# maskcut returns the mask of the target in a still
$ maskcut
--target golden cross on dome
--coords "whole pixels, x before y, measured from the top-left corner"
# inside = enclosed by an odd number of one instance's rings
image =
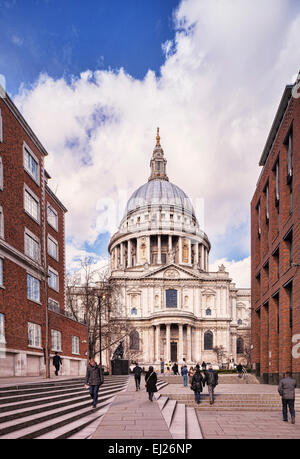
[[[157,127],[157,131],[156,142],[156,146],[160,146],[160,140],[159,131],[159,127]]]

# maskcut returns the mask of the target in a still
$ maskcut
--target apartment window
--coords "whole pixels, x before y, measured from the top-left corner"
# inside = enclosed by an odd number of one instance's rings
[[[58,230],[58,215],[55,209],[50,205],[48,205],[47,212],[47,219],[49,224],[56,230]]]
[[[25,230],[25,254],[31,258],[36,261],[39,261],[40,257],[40,246],[39,239],[27,230]]]
[[[279,293],[278,293],[274,296],[274,300],[276,305],[276,312],[277,318],[276,322],[277,328],[277,334],[279,334],[280,320],[279,302]]]
[[[265,204],[266,202],[265,208],[265,213],[266,221],[267,225],[269,222],[269,185],[267,182],[267,184],[264,191],[265,195]]]
[[[279,161],[278,159],[275,165],[275,202],[276,208],[279,204],[279,196],[280,198],[279,189]]]
[[[290,283],[289,290],[289,322],[291,330],[293,326],[293,301],[292,294],[293,292],[292,283]]]
[[[54,270],[50,268],[49,267],[48,272],[49,275],[48,282],[49,287],[57,291],[59,290],[59,278],[58,273]]]
[[[261,207],[260,200],[257,206],[257,216],[258,232],[258,236],[260,239],[261,233]]]
[[[2,157],[0,157],[0,190],[3,191],[4,184],[3,183],[3,164]]]
[[[39,163],[37,158],[36,157],[25,143],[24,144],[23,148],[24,158],[24,167],[26,171],[34,180],[36,182],[39,184]]]
[[[292,178],[293,170],[293,130],[292,127],[285,141],[285,144],[287,148],[287,183],[291,183],[290,182]]]
[[[61,347],[61,332],[56,330],[51,329],[51,347],[52,351],[56,351],[59,352],[62,350]]]
[[[29,274],[27,274],[27,298],[34,301],[39,302],[40,300],[40,284],[39,280]]]
[[[285,243],[286,241],[287,248],[289,252],[289,266],[292,266],[293,260],[293,230],[290,230],[286,236],[284,238]]]
[[[24,206],[25,210],[32,218],[38,222],[39,222],[39,200],[32,192],[25,188],[24,193]]]
[[[48,254],[53,258],[56,260],[58,260],[58,244],[56,240],[49,235],[48,236]]]
[[[279,277],[279,272],[280,274],[279,269],[279,247],[278,247],[273,254],[273,256],[276,266],[276,273],[278,279]]]
[[[72,354],[77,354],[81,353],[79,351],[79,337],[75,336],[72,336]]]
[[[50,298],[48,300],[48,308],[53,311],[56,312],[60,312],[60,310],[59,303],[56,301]]]
[[[0,313],[0,342],[1,344],[5,344],[6,343],[5,338],[5,333],[4,318],[4,314]]]
[[[2,117],[1,108],[0,110],[0,142],[3,142],[3,121]]]
[[[41,326],[30,322],[28,322],[28,346],[33,347],[41,348]]]
[[[4,259],[0,258],[0,286],[3,286],[3,260]]]
[[[290,198],[289,201],[289,213],[292,214],[293,210],[293,190],[292,185],[291,183],[289,197]]]

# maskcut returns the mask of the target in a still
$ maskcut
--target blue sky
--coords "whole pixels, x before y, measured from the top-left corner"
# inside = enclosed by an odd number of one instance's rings
[[[97,0],[0,0],[0,74],[5,76],[7,90],[48,151],[46,167],[52,178],[49,184],[69,210],[66,220],[68,269],[78,266],[78,259],[87,255],[98,257],[99,263],[107,263],[107,245],[110,235],[116,231],[128,197],[149,178],[149,163],[155,143],[156,126],[160,126],[161,141],[167,161],[167,173],[171,181],[183,189],[194,201],[203,200],[205,212],[205,230],[212,244],[210,260],[212,269],[223,263],[230,268],[238,285],[244,287],[250,286],[250,203],[260,171],[258,163],[285,85],[295,81],[300,65],[299,31],[300,27],[300,4],[298,0]]]
[[[77,75],[82,71],[88,69],[95,70],[101,68],[118,68],[123,66],[134,78],[143,78],[150,68],[158,73],[164,59],[161,44],[174,36],[172,14],[179,2],[178,0],[85,0],[12,0],[0,0],[0,15],[1,21],[0,39],[1,72],[6,76],[8,92],[15,94],[21,83],[28,85],[34,83],[39,73],[44,72],[56,78],[64,75],[68,80],[71,75]]]

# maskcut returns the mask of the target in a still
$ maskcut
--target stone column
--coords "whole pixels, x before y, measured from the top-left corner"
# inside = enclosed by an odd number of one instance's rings
[[[170,358],[170,324],[166,324],[166,361],[169,362]]]
[[[150,243],[150,236],[148,236],[147,239],[147,261],[150,265],[151,263],[151,258]]]
[[[183,324],[178,324],[179,334],[179,350],[178,359],[180,364],[183,364]]]
[[[131,267],[131,240],[128,240],[127,245],[127,266],[130,267]]]
[[[156,363],[159,363],[160,361],[160,325],[156,325],[155,342],[155,348],[156,346],[155,353],[155,357]]]
[[[205,245],[201,244],[201,269],[204,270],[205,270],[204,257],[205,256],[204,253],[204,246]]]
[[[120,245],[120,263],[121,267],[124,267],[124,249],[123,242],[121,242]]]
[[[192,356],[191,347],[192,344],[191,339],[191,325],[187,325],[187,362],[190,363],[191,363]]]
[[[172,235],[169,235],[168,238],[168,251],[171,252],[172,248]]]
[[[157,263],[160,264],[161,264],[161,237],[159,234],[157,237],[158,252],[158,256]]]
[[[179,250],[179,264],[182,264],[182,238],[180,237],[178,238]]]
[[[191,250],[192,248],[191,241],[192,240],[188,239],[188,264],[191,265]]]
[[[207,248],[206,253],[206,271],[209,271],[209,252]]]
[[[199,264],[199,248],[198,241],[195,245],[195,251],[194,255],[195,259],[194,263],[197,267]]]
[[[154,363],[155,359],[155,334],[154,327],[152,326],[148,329],[149,347],[149,363]]]

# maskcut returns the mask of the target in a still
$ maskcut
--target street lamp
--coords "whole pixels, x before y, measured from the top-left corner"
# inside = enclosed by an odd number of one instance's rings
[[[102,334],[101,327],[102,329],[101,316],[101,310],[102,308],[101,299],[105,299],[105,295],[102,296],[102,298],[99,294],[98,299],[99,317],[99,343],[100,361],[100,369],[102,373]]]

